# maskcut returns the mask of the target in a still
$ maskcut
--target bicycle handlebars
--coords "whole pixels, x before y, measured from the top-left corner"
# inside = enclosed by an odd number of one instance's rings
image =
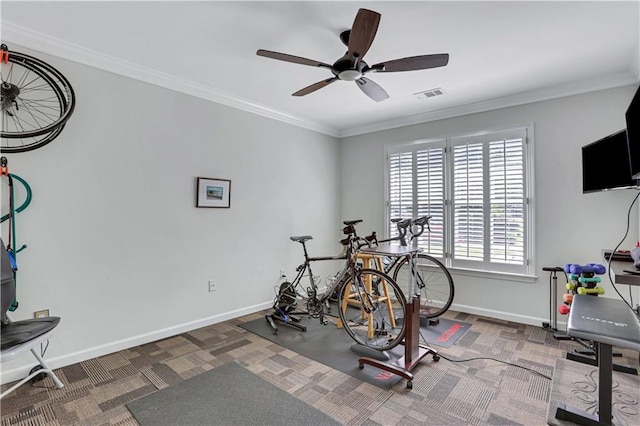
[[[379,241],[377,239],[377,235],[375,231],[369,236],[364,238],[370,243],[378,244],[379,242],[400,241],[402,245],[406,245],[406,235],[408,230],[411,234],[411,239],[419,237],[424,231],[425,225],[430,233],[431,231],[429,221],[433,216],[423,216],[416,219],[391,218],[391,222],[396,224],[399,234],[397,237]],[[419,227],[419,230],[414,230],[414,227]]]
[[[399,240],[406,246],[406,236],[408,230],[412,239],[419,237],[424,231],[425,226],[430,233],[431,231],[429,221],[433,216],[423,216],[415,219],[392,218],[391,222],[396,224],[399,233],[398,237],[382,240],[383,242]],[[378,245],[377,231],[373,231],[371,235],[363,237],[358,236],[355,229],[355,225],[362,222],[362,220],[353,220],[342,222],[346,225],[343,229],[343,234],[348,236],[339,242],[345,246],[353,244],[358,248],[366,246]],[[414,227],[419,227],[419,229],[414,229]]]

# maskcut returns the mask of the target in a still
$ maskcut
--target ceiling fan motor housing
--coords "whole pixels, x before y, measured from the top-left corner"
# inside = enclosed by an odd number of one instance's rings
[[[354,60],[346,54],[346,55],[336,61],[331,68],[332,73],[340,79],[346,81],[354,81],[362,77],[368,68],[367,62]]]

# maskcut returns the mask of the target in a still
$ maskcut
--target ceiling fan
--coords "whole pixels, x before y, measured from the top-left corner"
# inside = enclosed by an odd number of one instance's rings
[[[419,70],[446,66],[449,59],[449,54],[437,54],[408,57],[383,62],[370,66],[363,60],[373,41],[377,31],[381,15],[377,12],[360,8],[356,16],[352,28],[341,33],[340,38],[347,47],[347,52],[332,65],[322,62],[282,53],[261,49],[257,51],[257,55],[278,60],[316,67],[327,68],[333,73],[333,77],[315,83],[292,94],[292,96],[305,96],[338,80],[349,81],[355,81],[358,87],[368,96],[375,101],[379,102],[390,97],[383,88],[364,75],[370,72],[394,72]]]

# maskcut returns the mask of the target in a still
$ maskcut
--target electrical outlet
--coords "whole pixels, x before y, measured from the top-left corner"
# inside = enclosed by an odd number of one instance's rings
[[[208,286],[209,292],[212,292],[216,290],[216,281],[213,279],[212,279],[208,281]]]
[[[285,269],[280,269],[280,277],[284,277],[286,276]]]
[[[49,310],[47,309],[45,310],[43,310],[34,312],[34,318],[44,318],[49,317]]]

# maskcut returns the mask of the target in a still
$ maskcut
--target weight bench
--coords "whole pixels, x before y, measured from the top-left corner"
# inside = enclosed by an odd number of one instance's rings
[[[567,334],[573,337],[582,338],[594,342],[598,364],[598,410],[596,415],[591,414],[559,403],[556,411],[555,418],[561,420],[567,420],[582,425],[612,425],[612,384],[613,346],[640,351],[640,321],[635,312],[622,300],[588,295],[577,295],[573,299],[568,321]]]

